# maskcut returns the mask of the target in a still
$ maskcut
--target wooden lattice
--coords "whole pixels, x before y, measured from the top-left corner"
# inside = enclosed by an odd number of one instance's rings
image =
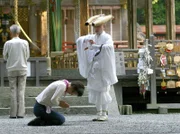
[[[28,7],[18,7],[18,19],[19,23],[21,21],[28,21]],[[13,10],[14,12],[14,9]]]

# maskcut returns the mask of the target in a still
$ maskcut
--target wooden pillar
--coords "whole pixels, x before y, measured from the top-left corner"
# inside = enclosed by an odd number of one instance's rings
[[[121,6],[123,7],[120,9],[120,16],[121,14],[120,18],[121,26],[119,27],[121,27],[120,31],[122,39],[123,40],[128,40],[128,16],[127,3]]]
[[[74,29],[75,33],[74,36],[76,41],[79,37],[80,35],[80,19],[81,15],[80,10],[80,0],[74,0],[75,6],[75,25]]]
[[[145,3],[145,9],[146,23],[146,37],[147,39],[151,37],[149,36],[153,34],[153,20],[152,5],[152,0],[146,0]]]
[[[175,0],[166,0],[166,39],[169,40],[175,40],[176,38],[176,32],[175,27],[176,29],[175,24]]]
[[[84,25],[86,24],[85,23],[89,17],[89,0],[80,0],[80,15],[81,13],[80,20],[80,31],[81,37],[83,35],[87,35],[89,32],[89,27]]]
[[[156,81],[156,71],[153,72],[155,73],[151,74],[151,80],[150,78],[151,84],[150,83],[151,89],[151,97],[150,95],[151,99],[151,103],[152,105],[156,105],[157,103],[157,89],[156,84],[157,86]],[[150,54],[153,58],[155,55],[155,45],[154,36],[151,35],[150,38],[150,45],[151,43],[152,47],[150,47],[150,51],[151,53]],[[151,63],[151,67],[153,70],[156,70],[156,67],[155,60],[152,60]]]
[[[134,49],[137,48],[137,0],[127,0],[128,12],[128,39],[129,47],[130,49]]]

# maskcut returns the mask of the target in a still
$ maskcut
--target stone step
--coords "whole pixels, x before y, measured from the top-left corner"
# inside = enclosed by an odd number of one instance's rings
[[[67,94],[65,98],[64,98],[67,103],[69,103],[71,107],[70,109],[71,109],[69,113],[67,114],[95,114],[96,112],[95,106],[88,103],[88,92],[89,91],[85,90],[83,97],[71,96]],[[33,107],[35,103],[35,97],[46,88],[44,87],[26,87],[25,97],[26,107],[26,113],[29,114],[33,114]],[[0,115],[7,115],[9,114],[10,100],[10,91],[9,87],[2,87],[4,88],[0,88]],[[65,111],[64,109],[57,107],[55,107],[55,110],[60,111],[62,113],[66,112]]]
[[[88,96],[77,97],[75,96],[67,96],[64,98],[62,99],[64,100],[69,104],[72,106],[77,106],[88,105],[92,105],[88,103]],[[2,97],[1,99],[0,97],[0,107],[2,108],[6,108],[10,107],[10,98],[6,98]],[[35,97],[26,97],[25,100],[25,104],[27,107],[34,106],[35,102]]]
[[[85,105],[87,106],[72,106],[71,105],[70,110],[68,113],[67,110],[64,109],[59,107],[55,107],[53,108],[54,110],[59,112],[63,114],[94,114],[92,115],[96,114],[96,110],[95,106],[89,105]],[[7,108],[0,108],[0,116],[5,115],[9,115],[9,110],[11,109]],[[26,107],[26,114],[33,114],[33,107]]]
[[[25,96],[28,97],[35,97],[45,89],[45,87],[26,87]],[[8,98],[10,97],[10,91],[9,87],[4,87],[2,88],[1,86],[0,91],[0,99],[1,97]],[[83,96],[88,96],[88,93],[87,88],[84,92]],[[69,96],[68,93],[67,96]]]

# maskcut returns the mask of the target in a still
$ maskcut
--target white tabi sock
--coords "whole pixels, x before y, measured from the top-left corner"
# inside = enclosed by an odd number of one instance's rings
[[[103,116],[107,116],[108,104],[103,104],[102,107],[102,114]]]
[[[103,115],[102,114],[102,105],[98,104],[96,104],[97,114],[99,116]]]

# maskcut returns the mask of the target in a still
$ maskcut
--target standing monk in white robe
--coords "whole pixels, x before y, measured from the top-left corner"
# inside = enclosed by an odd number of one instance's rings
[[[104,31],[105,26],[104,23],[111,19],[107,19],[108,17],[112,19],[109,14],[109,16],[99,15],[99,16],[95,21],[91,22],[94,26],[95,32],[96,33],[92,35],[88,35],[80,37],[77,41],[77,45],[78,61],[80,74],[85,78],[87,78],[88,84],[87,82],[87,87],[89,91],[89,103],[92,103],[96,105],[97,113],[97,118],[93,119],[93,121],[104,121],[108,120],[108,116],[107,114],[108,108],[108,104],[111,103],[112,99],[109,93],[110,88],[113,84],[117,83],[116,69],[115,62],[115,57],[114,48],[113,44],[112,37]]]

